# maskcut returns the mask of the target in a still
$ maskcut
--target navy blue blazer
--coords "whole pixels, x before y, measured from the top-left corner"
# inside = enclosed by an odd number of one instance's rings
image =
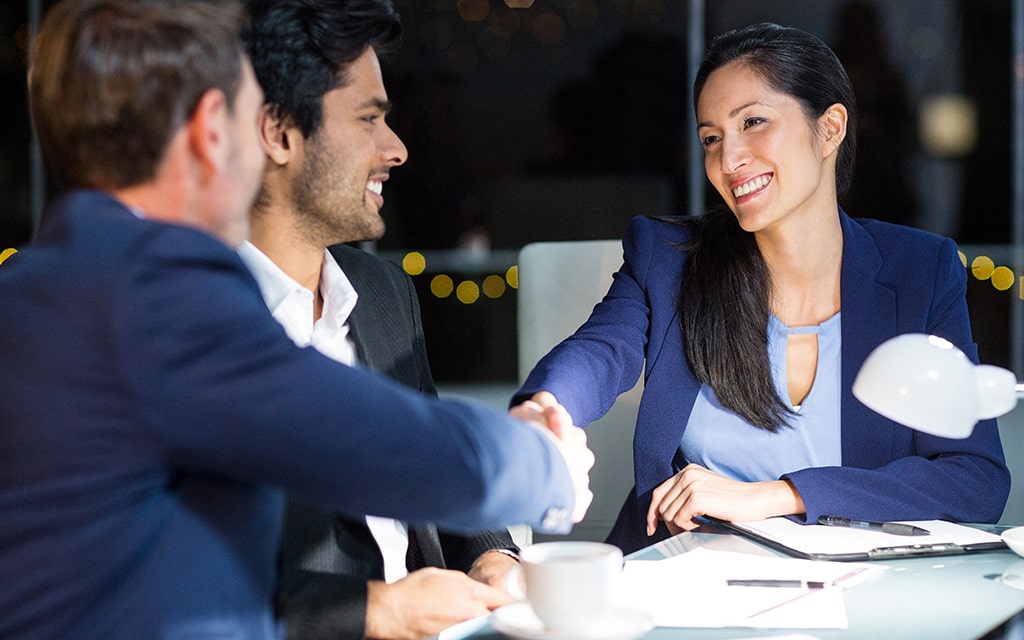
[[[0,267],[0,573],[0,637],[100,639],[270,639],[281,633],[271,610],[284,490],[355,518],[365,513],[469,531],[523,522],[550,527],[572,511],[574,492],[565,465],[547,437],[530,427],[483,406],[427,398],[385,378],[338,364],[313,349],[298,349],[268,312],[254,280],[233,250],[197,229],[140,219],[104,192],[74,192],[47,210],[37,245],[22,250]]]
[[[972,340],[966,303],[966,272],[953,241],[926,232],[871,220],[855,220],[840,212],[844,240],[841,279],[842,330],[841,421],[842,466],[804,469],[785,475],[803,497],[809,523],[826,514],[873,520],[906,519],[943,519],[967,522],[996,522],[1005,506],[1010,483],[995,420],[982,421],[967,440],[950,440],[913,431],[875,413],[852,396],[852,383],[866,356],[883,341],[901,333],[920,332],[944,336],[977,362],[977,346]],[[580,425],[604,415],[619,394],[630,389],[643,372],[645,383],[634,435],[635,484],[608,539],[630,552],[668,534],[663,525],[655,538],[646,537],[646,515],[653,489],[674,474],[672,462],[700,387],[687,361],[676,307],[687,254],[677,246],[688,238],[686,228],[667,219],[635,217],[624,239],[624,262],[607,295],[580,329],[545,356],[531,372],[513,402],[545,389],[552,392]]]

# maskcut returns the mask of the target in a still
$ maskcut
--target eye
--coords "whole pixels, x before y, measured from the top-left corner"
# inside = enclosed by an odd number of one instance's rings
[[[716,135],[708,135],[701,138],[700,141],[703,147],[707,148],[716,142],[720,140],[720,137]]]
[[[382,115],[378,113],[373,113],[375,114],[370,114],[362,117],[361,119],[369,124],[376,124],[382,117]]]
[[[749,117],[744,119],[743,124],[743,128],[745,129],[765,123],[767,120],[762,117]]]

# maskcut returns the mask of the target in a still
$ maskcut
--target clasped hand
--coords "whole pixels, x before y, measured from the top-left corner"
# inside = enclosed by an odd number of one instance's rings
[[[696,528],[700,524],[693,519],[700,516],[708,516],[729,521],[753,521],[775,516],[804,513],[803,503],[795,489],[787,481],[744,482],[728,478],[697,464],[689,464],[654,490],[647,516],[647,535],[653,535],[659,520],[663,520],[673,535]]]
[[[571,416],[550,392],[542,392],[535,393],[530,399],[510,409],[511,415],[529,422],[551,436],[566,462],[575,490],[576,498],[573,513],[573,522],[578,523],[583,519],[593,499],[593,494],[589,488],[589,472],[595,461],[594,455],[587,445],[585,430],[573,425]]]

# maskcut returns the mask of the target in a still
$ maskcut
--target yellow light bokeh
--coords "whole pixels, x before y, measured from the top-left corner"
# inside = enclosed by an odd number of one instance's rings
[[[17,250],[13,248],[8,248],[0,252],[0,265],[6,260],[17,252]]]
[[[454,292],[454,282],[449,276],[442,274],[436,276],[431,280],[430,289],[433,294],[438,298],[447,298]]]
[[[403,268],[407,274],[414,276],[422,274],[426,268],[426,260],[422,253],[413,251],[406,254],[403,259],[402,264]]]
[[[486,277],[482,284],[482,289],[485,296],[492,299],[496,299],[500,297],[505,293],[506,287],[504,279],[497,275],[492,274]]]
[[[1004,266],[996,267],[991,276],[991,282],[993,287],[1001,291],[1005,291],[1011,288],[1014,284],[1016,278],[1012,270]]]
[[[506,272],[505,277],[506,281],[510,287],[514,289],[518,289],[518,265],[512,265]]]
[[[479,299],[480,291],[478,285],[474,282],[466,280],[460,283],[456,290],[456,296],[458,300],[464,304],[473,304]]]
[[[966,256],[963,252],[958,250],[958,255],[963,266],[966,268],[967,264],[967,260]]]
[[[990,278],[994,270],[994,262],[986,256],[978,256],[971,262],[971,270],[973,275],[980,280],[986,280]]]

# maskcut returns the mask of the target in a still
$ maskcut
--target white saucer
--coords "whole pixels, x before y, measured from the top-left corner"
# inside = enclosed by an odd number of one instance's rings
[[[546,629],[527,602],[519,602],[496,609],[491,615],[491,626],[502,634],[518,640],[631,640],[640,636],[653,628],[652,616],[644,612],[623,608],[612,609],[602,618],[600,627],[588,632],[570,631],[558,631]]]

